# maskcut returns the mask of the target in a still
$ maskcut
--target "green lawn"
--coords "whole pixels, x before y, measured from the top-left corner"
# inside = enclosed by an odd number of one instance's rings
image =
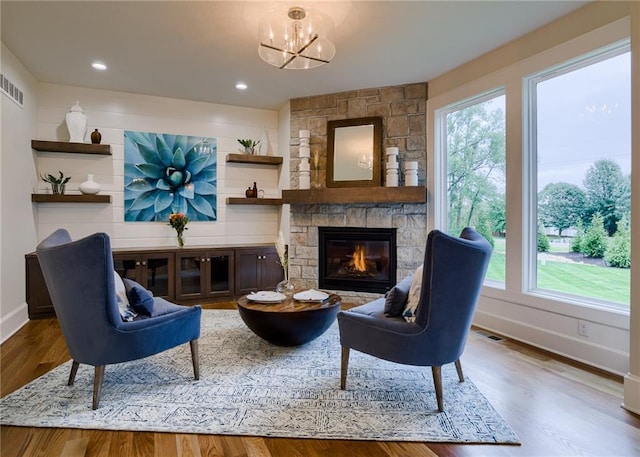
[[[629,306],[630,300],[630,270],[608,267],[595,266],[576,263],[555,262],[547,260],[544,265],[538,260],[538,288],[614,302]],[[505,266],[504,239],[497,240],[487,274],[487,279],[503,282],[505,281]]]

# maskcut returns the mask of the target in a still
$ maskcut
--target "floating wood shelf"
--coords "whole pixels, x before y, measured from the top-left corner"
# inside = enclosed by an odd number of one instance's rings
[[[226,203],[229,205],[282,205],[283,201],[281,198],[233,198],[231,197],[226,199]]]
[[[283,163],[283,158],[275,156],[263,156],[243,154],[228,154],[226,158],[226,162],[235,163],[259,164],[266,165],[279,165]]]
[[[111,195],[95,195],[73,194],[31,194],[31,201],[39,203],[111,203]]]
[[[303,190],[282,190],[282,201],[286,204],[338,204],[361,203],[426,203],[426,187],[422,186],[413,186],[409,187],[363,187],[327,188]]]
[[[45,152],[53,152],[72,153],[89,154],[112,155],[111,146],[107,144],[76,143],[72,142],[49,141],[39,140],[32,140],[31,145],[34,150]]]

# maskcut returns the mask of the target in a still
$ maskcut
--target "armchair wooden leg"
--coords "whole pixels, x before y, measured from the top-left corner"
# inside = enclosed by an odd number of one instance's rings
[[[346,390],[346,380],[349,360],[350,348],[342,345],[341,366],[341,377],[340,386],[341,390]]]
[[[439,413],[444,411],[443,404],[442,385],[441,370],[441,366],[432,366],[432,372],[434,383],[436,394],[437,404]]]
[[[458,374],[459,380],[460,382],[464,382],[464,376],[461,365],[460,359],[459,359],[455,361],[455,366]]]
[[[68,382],[68,386],[72,386],[74,383],[77,372],[80,363],[74,360],[72,364],[71,370]]]
[[[100,397],[102,384],[104,375],[104,371],[105,367],[104,365],[101,366],[96,366],[94,372],[94,382],[93,399],[93,403],[92,407],[94,411],[98,408]]]
[[[191,341],[190,340],[190,344],[192,359],[193,368],[194,372],[194,376],[195,380],[199,380],[200,379],[199,370],[199,361],[198,340],[196,339]]]

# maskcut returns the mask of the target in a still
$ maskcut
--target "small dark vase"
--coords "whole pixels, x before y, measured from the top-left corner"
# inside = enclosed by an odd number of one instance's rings
[[[102,135],[101,134],[98,130],[97,128],[90,134],[91,142],[94,144],[100,144]]]
[[[253,187],[248,187],[246,191],[245,192],[245,196],[248,198],[256,198],[258,195],[258,191],[257,186],[255,181],[253,184]]]

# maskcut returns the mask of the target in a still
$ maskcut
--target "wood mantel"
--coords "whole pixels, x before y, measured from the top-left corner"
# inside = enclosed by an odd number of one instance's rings
[[[282,199],[284,204],[338,204],[361,203],[426,203],[426,186],[413,186],[411,187],[386,187],[334,188],[325,188],[302,190],[282,190]]]

